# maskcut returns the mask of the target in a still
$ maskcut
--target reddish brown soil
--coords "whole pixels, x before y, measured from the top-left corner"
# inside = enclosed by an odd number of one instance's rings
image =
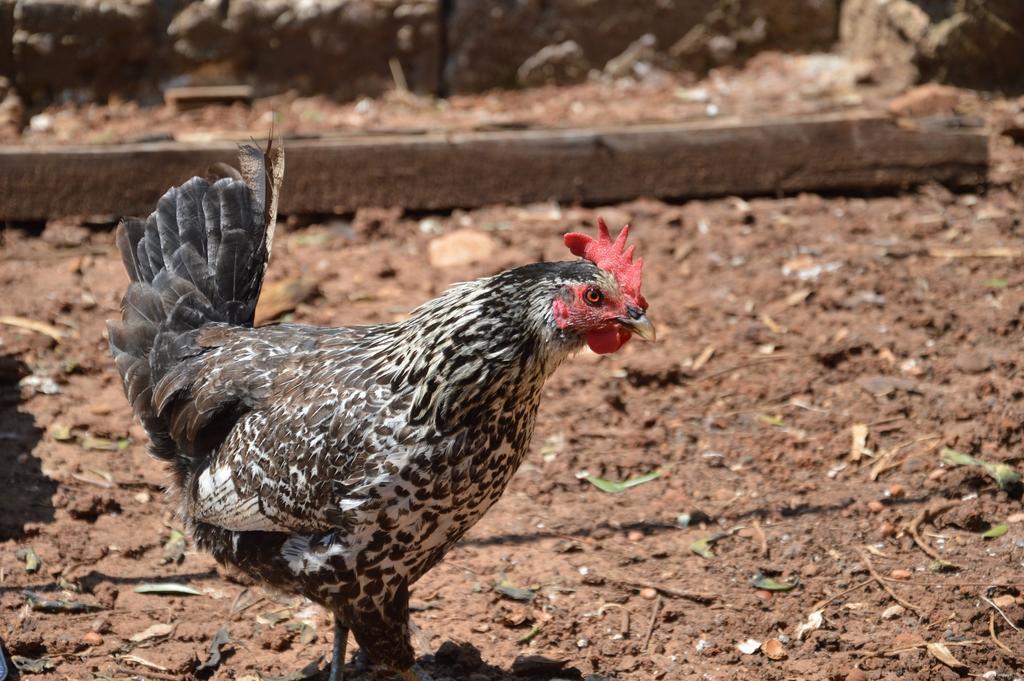
[[[948,679],[966,675],[1011,679],[1023,663],[1024,593],[1024,517],[1019,490],[1002,491],[981,469],[942,465],[943,446],[1023,469],[1024,397],[1020,374],[1024,280],[1021,270],[1021,152],[1003,144],[996,162],[1019,173],[983,194],[952,194],[936,186],[905,196],[694,201],[679,207],[646,200],[592,210],[551,206],[499,207],[427,218],[377,211],[315,225],[281,227],[269,282],[300,279],[315,283],[319,294],[298,304],[290,319],[317,325],[395,320],[452,282],[540,259],[562,259],[561,233],[603,216],[614,224],[630,220],[647,265],[644,287],[660,337],[655,345],[633,342],[614,357],[579,356],[549,381],[532,452],[502,500],[449,556],[413,589],[423,666],[437,678],[510,679],[517,656],[538,655],[568,662],[562,678],[681,679]],[[147,455],[144,432],[134,424],[106,350],[103,321],[116,315],[125,280],[109,231],[52,222],[41,235],[8,229],[0,258],[0,313],[47,323],[62,339],[0,323],[0,636],[11,654],[53,663],[45,678],[190,678],[218,629],[226,624],[230,639],[214,679],[290,675],[330,652],[330,622],[318,608],[245,584],[188,545],[180,561],[163,562],[164,545],[177,523],[160,491],[166,475]],[[479,264],[445,269],[429,266],[427,228],[484,230],[501,244],[498,254]],[[26,606],[25,589],[104,607],[90,614],[48,614]],[[578,478],[582,470],[616,481],[662,469],[664,476],[615,495]],[[941,573],[909,534],[915,516],[941,506],[944,511],[920,524],[921,542],[961,570]],[[135,586],[153,581],[186,583],[204,593],[197,596],[144,595]],[[783,660],[736,649],[747,638],[781,641]],[[800,585],[775,594],[751,585],[758,572]],[[515,600],[495,588],[503,580],[533,591],[531,602]],[[867,424],[866,452],[851,456],[851,427]],[[155,624],[173,624],[171,634],[134,643],[129,639]],[[690,550],[692,542],[724,532],[707,559]],[[32,548],[43,563],[31,574],[15,552]],[[928,644],[944,644],[963,668],[948,667]],[[817,609],[824,625],[798,638],[797,629]],[[984,540],[982,531],[1006,523],[1006,535]],[[350,678],[370,679],[370,673],[350,665]]]

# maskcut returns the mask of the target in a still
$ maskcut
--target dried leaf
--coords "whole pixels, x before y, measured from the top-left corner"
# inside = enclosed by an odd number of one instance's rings
[[[759,572],[751,581],[751,585],[759,589],[777,592],[784,592],[789,591],[799,585],[800,581],[797,576],[790,582],[780,582]]]
[[[1009,284],[1008,280],[1001,278],[991,278],[987,279],[983,282],[983,286],[990,288],[1002,289],[1007,287]]]
[[[863,455],[873,456],[873,453],[866,446],[869,430],[867,425],[862,423],[856,423],[851,426],[851,432],[852,440],[850,456],[853,461],[859,461]]]
[[[205,670],[213,671],[220,665],[222,658],[221,648],[229,642],[229,633],[226,626],[221,626],[216,633],[211,643],[210,649],[210,653],[206,660],[195,669],[196,675]]]
[[[51,424],[47,431],[54,440],[61,442],[69,441],[73,439],[70,427],[65,424],[56,422]]]
[[[23,592],[31,609],[39,612],[54,613],[85,613],[98,611],[106,609],[103,606],[76,601],[49,599],[33,591],[25,590]]]
[[[35,659],[16,655],[12,655],[11,660],[16,668],[23,674],[41,674],[53,670],[55,666],[52,660],[46,657]]]
[[[927,643],[926,648],[930,654],[944,664],[954,669],[962,669],[967,667],[955,657],[943,643],[934,642],[932,643]]]
[[[41,566],[41,561],[35,551],[30,547],[16,550],[15,556],[20,560],[23,560],[25,564],[25,571],[28,573],[34,573],[38,571]]]
[[[124,661],[129,662],[162,672],[166,672],[170,671],[169,669],[146,659],[132,654],[122,655],[115,658],[120,661]]]
[[[191,595],[200,596],[204,593],[188,585],[176,583],[141,583],[133,589],[137,593],[145,594],[168,595]]]
[[[1011,248],[1005,247],[992,247],[990,248],[971,249],[961,248],[930,248],[928,252],[930,256],[934,257],[955,258],[1015,258],[1024,257],[1024,249]]]
[[[824,623],[822,610],[815,610],[808,615],[807,620],[798,626],[794,633],[794,637],[798,640],[802,640],[807,633],[820,629]]]
[[[304,302],[316,294],[318,288],[316,282],[300,278],[293,278],[272,283],[263,287],[257,306],[255,314],[255,324],[259,325],[277,319],[286,313],[294,311],[299,304]]]
[[[701,352],[693,362],[692,369],[694,372],[698,371],[706,365],[708,361],[712,358],[716,350],[715,345],[707,345]]]
[[[985,539],[993,539],[1005,535],[1008,531],[1009,528],[1007,524],[999,524],[991,527],[981,535]]]
[[[270,677],[263,677],[263,681],[303,681],[314,678],[318,675],[320,665],[323,659],[322,655],[315,660],[296,672],[280,676]]]
[[[706,559],[710,559],[714,557],[711,547],[715,540],[715,537],[706,537],[694,541],[690,543],[689,548],[690,551]]]
[[[799,289],[788,295],[785,300],[785,304],[788,306],[794,306],[799,304],[806,300],[813,291],[810,289],[802,288],[804,289]]]
[[[159,623],[153,625],[142,631],[131,636],[129,640],[135,643],[140,643],[151,639],[169,636],[174,631],[174,625]]]
[[[661,469],[657,469],[646,474],[624,481],[612,481],[587,473],[580,476],[602,491],[609,493],[621,493],[631,488],[654,480],[662,476],[665,472]]]

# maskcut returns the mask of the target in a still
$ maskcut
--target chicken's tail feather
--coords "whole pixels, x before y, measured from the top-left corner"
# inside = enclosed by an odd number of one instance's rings
[[[151,435],[154,454],[162,458],[174,459],[175,449],[168,430],[152,404],[153,388],[170,369],[196,352],[194,337],[199,328],[214,323],[251,326],[271,249],[284,164],[283,150],[271,142],[265,151],[251,144],[240,147],[240,171],[220,172],[227,176],[213,182],[195,177],[165,193],[148,219],[126,218],[117,228],[116,241],[131,281],[122,301],[122,320],[108,322],[110,346],[130,403]]]

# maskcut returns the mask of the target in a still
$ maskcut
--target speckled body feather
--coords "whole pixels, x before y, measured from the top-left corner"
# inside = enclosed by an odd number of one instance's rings
[[[528,450],[544,381],[568,354],[583,346],[581,336],[554,323],[552,301],[568,286],[595,281],[614,287],[611,276],[586,261],[534,264],[455,286],[396,324],[331,329],[292,325],[252,328],[253,312],[270,246],[268,199],[276,200],[276,188],[261,192],[264,171],[211,184],[195,179],[166,195],[149,221],[125,221],[117,239],[133,282],[125,297],[123,321],[110,324],[111,346],[131,402],[152,436],[154,454],[172,463],[175,497],[197,543],[220,560],[285,590],[305,595],[331,609],[373,659],[404,670],[414,662],[408,634],[408,589],[497,501]]]

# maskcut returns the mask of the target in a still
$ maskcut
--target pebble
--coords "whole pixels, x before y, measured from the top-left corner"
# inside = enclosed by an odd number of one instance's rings
[[[632,542],[637,542],[642,540],[645,536],[643,532],[639,530],[631,530],[627,535],[628,540]]]
[[[905,613],[905,608],[902,606],[897,604],[892,606],[891,606],[882,612],[881,617],[884,620],[890,620],[895,619],[901,616]]]
[[[896,568],[898,569],[894,569],[890,572],[890,576],[894,579],[902,580],[906,580],[911,578],[912,574],[909,570]]]
[[[462,229],[433,239],[428,246],[428,255],[430,263],[436,268],[459,266],[463,266],[488,260],[499,248],[497,241],[489,235],[480,231]]]
[[[880,501],[876,500],[871,500],[867,505],[869,510],[873,513],[879,513],[883,511],[885,507]]]
[[[887,538],[895,536],[897,529],[892,523],[887,522],[883,522],[879,527],[879,533],[883,538]]]
[[[889,488],[889,492],[892,498],[898,498],[902,497],[906,494],[906,490],[904,486],[898,483],[893,483]]]
[[[932,471],[926,478],[931,481],[935,481],[939,480],[945,476],[947,472],[947,469],[940,468]]]
[[[641,597],[646,600],[652,600],[656,598],[657,594],[656,589],[650,587],[646,587],[641,589],[639,593]]]
[[[90,646],[98,646],[102,645],[103,641],[103,637],[98,633],[94,631],[91,631],[82,636],[82,642]]]
[[[820,570],[818,564],[814,563],[808,563],[801,567],[801,574],[805,577],[812,577],[818,574]]]
[[[846,681],[867,681],[867,676],[864,671],[857,669],[852,669],[847,673],[845,677]]]

